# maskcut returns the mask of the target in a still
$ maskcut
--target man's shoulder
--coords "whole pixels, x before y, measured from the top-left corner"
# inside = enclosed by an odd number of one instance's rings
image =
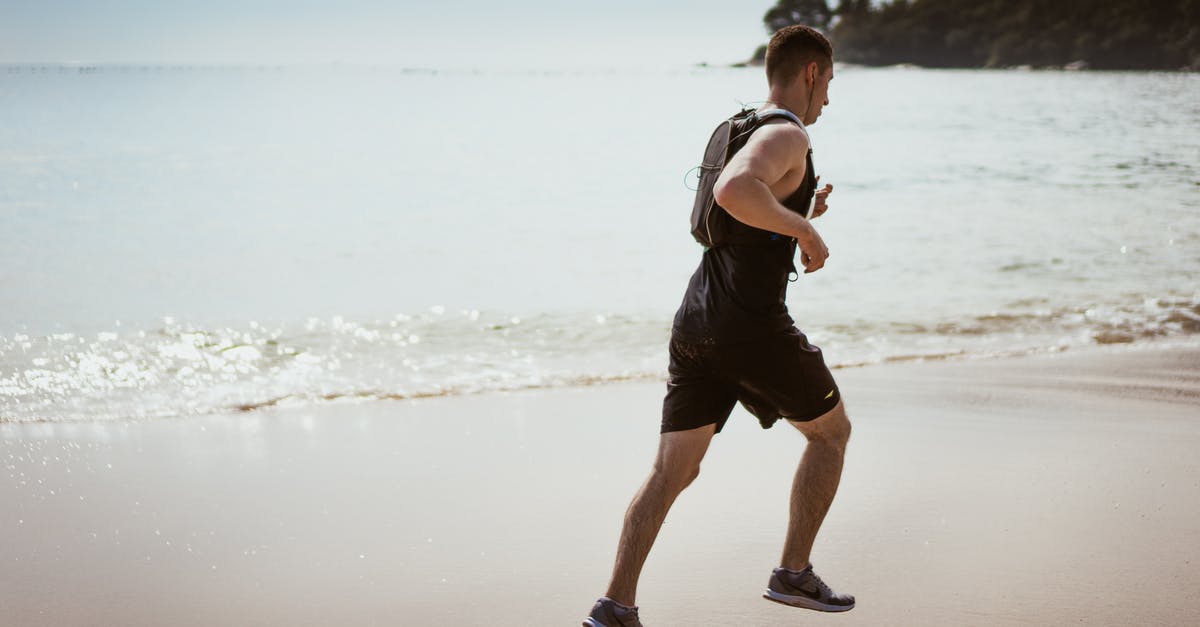
[[[773,118],[764,121],[751,135],[748,142],[779,144],[785,145],[789,148],[807,150],[810,145],[810,139],[806,129],[785,118]]]

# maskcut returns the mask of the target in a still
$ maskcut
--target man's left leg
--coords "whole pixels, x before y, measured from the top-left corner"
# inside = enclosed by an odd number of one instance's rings
[[[780,566],[773,573],[764,597],[788,605],[824,611],[845,611],[854,608],[854,597],[835,593],[812,571],[810,556],[815,538],[836,494],[842,471],[844,456],[851,429],[843,404],[839,401],[835,408],[810,422],[788,421],[807,438],[807,444],[793,482],[788,530]]]
[[[788,529],[781,562],[784,568],[800,570],[809,565],[811,551],[818,531],[832,503],[840,483],[845,451],[852,428],[843,405],[840,401],[831,411],[811,421],[804,422],[788,421],[806,437],[807,444],[793,481]]]

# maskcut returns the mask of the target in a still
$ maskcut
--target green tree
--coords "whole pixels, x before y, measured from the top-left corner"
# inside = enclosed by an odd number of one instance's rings
[[[873,5],[869,0],[839,0],[836,11],[824,13],[813,3],[778,3],[764,19],[769,31],[787,23],[803,22],[816,23],[831,13],[837,17],[825,23],[840,60],[875,65],[910,63],[932,67],[1062,66],[1079,60],[1096,69],[1200,69],[1200,0],[1082,0],[1071,2],[1059,0],[894,0]]]
[[[775,6],[769,9],[763,18],[768,33],[772,34],[781,29],[794,24],[803,24],[823,31],[828,29],[833,13],[825,0],[778,0]]]

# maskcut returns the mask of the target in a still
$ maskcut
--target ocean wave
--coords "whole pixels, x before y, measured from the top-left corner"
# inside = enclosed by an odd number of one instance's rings
[[[354,321],[337,317],[270,326],[252,320],[242,327],[206,328],[168,318],[160,328],[130,332],[106,331],[88,337],[63,332],[37,338],[19,334],[0,339],[0,421],[137,419],[251,410],[263,407],[368,398],[402,399],[537,387],[548,387],[653,376],[656,372],[654,336],[667,337],[665,323],[617,315],[537,315],[526,317],[436,308],[416,315],[399,314],[388,320]]]
[[[472,310],[450,312],[436,307],[422,313],[356,321],[337,316],[270,325],[252,320],[240,326],[208,328],[166,317],[157,328],[136,330],[115,329],[86,336],[66,332],[37,337],[20,334],[0,338],[0,422],[81,421],[163,418],[333,402],[410,399],[663,378],[670,319],[596,313],[543,313],[527,316]],[[1200,296],[1160,298],[1129,295],[1120,299],[1076,307],[1038,309],[1040,298],[1011,303],[1010,310],[928,321],[865,321],[804,328],[834,368],[907,361],[1012,355],[1090,345],[1125,344],[1200,334]]]

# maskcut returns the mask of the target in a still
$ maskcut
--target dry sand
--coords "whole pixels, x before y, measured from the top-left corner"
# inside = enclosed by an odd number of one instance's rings
[[[577,625],[606,583],[623,509],[647,470],[656,445],[661,382],[292,409],[135,423],[0,425],[0,534],[0,624],[7,626],[148,625]],[[837,371],[855,425],[843,485],[814,551],[817,569],[835,588],[858,595],[858,608],[838,616],[778,606],[759,597],[782,544],[789,482],[804,439],[784,424],[765,432],[741,409],[714,442],[697,483],[680,497],[648,562],[639,599],[646,625],[1197,625],[1200,617],[1200,346],[1135,350],[1101,350],[1009,359],[898,364]]]

